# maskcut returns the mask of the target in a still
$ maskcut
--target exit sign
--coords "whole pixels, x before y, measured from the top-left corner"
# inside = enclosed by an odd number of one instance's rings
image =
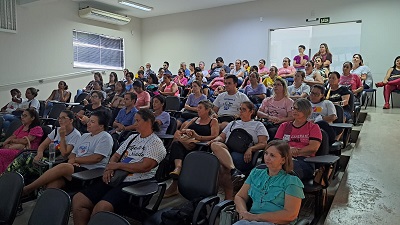
[[[330,17],[323,17],[325,18],[320,18],[320,22],[321,24],[326,23],[330,23]]]

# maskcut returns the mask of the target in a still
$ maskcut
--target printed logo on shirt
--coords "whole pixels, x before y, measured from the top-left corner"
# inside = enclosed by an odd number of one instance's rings
[[[84,142],[86,143],[83,143],[79,146],[77,155],[80,156],[85,155],[88,151],[90,147],[90,143],[88,142]]]
[[[232,102],[226,101],[223,103],[223,109],[225,110],[229,110],[230,108],[233,104]]]

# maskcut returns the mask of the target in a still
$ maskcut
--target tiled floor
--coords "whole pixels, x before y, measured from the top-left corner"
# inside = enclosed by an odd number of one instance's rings
[[[398,173],[400,165],[397,161],[400,157],[400,137],[399,133],[400,121],[400,109],[383,110],[379,108],[370,107],[367,111],[368,115],[363,125],[359,136],[359,140],[356,144],[352,144],[354,148],[344,151],[343,154],[351,156],[346,173],[340,175],[329,190],[329,194],[332,198],[333,194],[337,191],[330,210],[326,218],[322,219],[318,224],[398,224],[400,204],[400,193],[397,188],[400,187],[400,181]],[[34,206],[34,202],[29,202],[24,204],[24,213],[16,218],[14,225],[26,225],[31,212]],[[163,201],[161,208],[177,204],[183,201],[182,197],[178,196]],[[312,218],[312,212],[308,211],[312,206],[305,206],[300,216]],[[361,129],[361,127],[355,127],[355,129]],[[72,225],[72,217],[69,224]]]

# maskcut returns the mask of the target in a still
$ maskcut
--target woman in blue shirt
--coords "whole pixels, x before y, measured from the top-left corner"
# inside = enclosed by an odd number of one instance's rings
[[[288,173],[293,170],[293,163],[289,145],[285,141],[279,140],[274,140],[269,143],[265,151],[264,158],[267,169],[262,169],[256,168],[252,170],[245,183],[235,197],[236,210],[239,214],[239,221],[233,225],[245,225],[260,224],[261,221],[263,225],[282,224],[286,224],[291,223],[296,220],[301,206],[301,201],[304,197],[303,189],[303,185],[299,178]],[[249,211],[247,208],[246,203],[250,199],[254,200]]]

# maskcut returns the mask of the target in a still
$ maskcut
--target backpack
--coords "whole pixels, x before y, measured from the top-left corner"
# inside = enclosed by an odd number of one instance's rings
[[[242,153],[246,152],[246,151],[253,142],[253,138],[245,129],[241,128],[237,128],[233,130],[232,129],[236,121],[234,121],[230,129],[230,133],[231,132],[227,141],[226,144],[229,150],[229,151],[234,152]]]
[[[193,219],[194,213],[195,210],[198,204],[202,199],[203,198],[196,198],[196,199],[184,203],[169,210],[162,213],[161,216],[161,225],[190,225]],[[204,212],[200,213],[200,218],[206,218],[206,214],[207,213]]]

